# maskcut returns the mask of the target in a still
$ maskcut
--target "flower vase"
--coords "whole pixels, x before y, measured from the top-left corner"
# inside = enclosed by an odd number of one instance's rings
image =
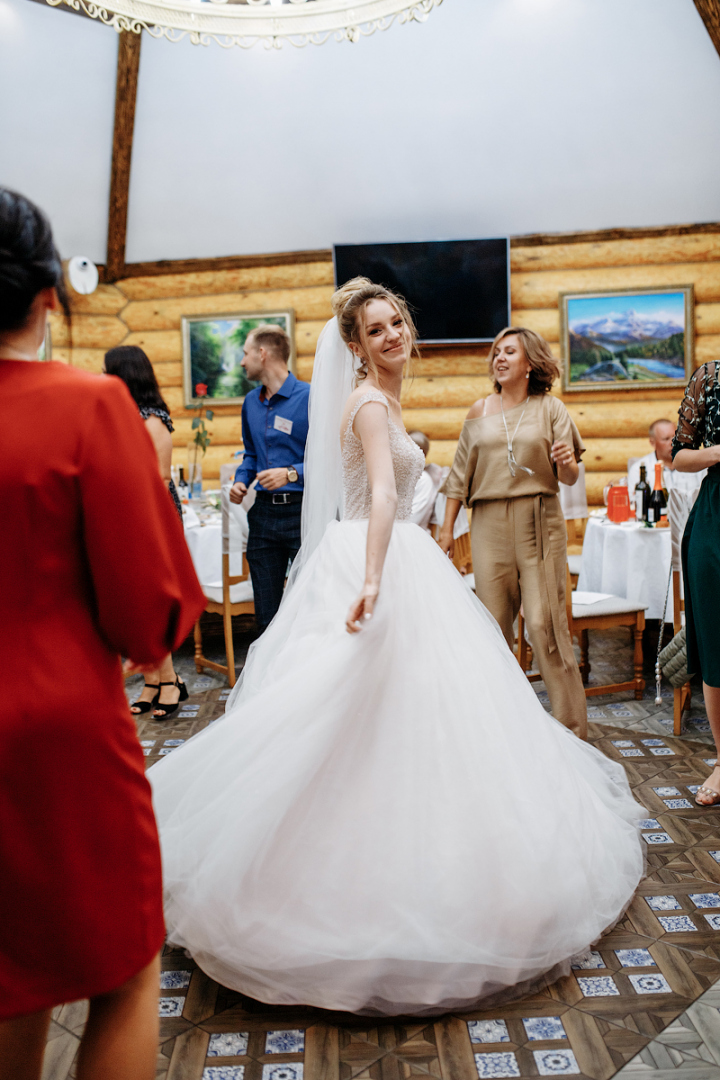
[[[191,498],[201,498],[203,489],[202,482],[202,461],[200,457],[195,458],[195,447],[191,444],[188,455],[188,480],[189,494]]]

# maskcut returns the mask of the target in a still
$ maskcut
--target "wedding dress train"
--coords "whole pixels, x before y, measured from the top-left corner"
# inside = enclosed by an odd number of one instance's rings
[[[583,950],[616,920],[630,901],[644,868],[637,824],[644,812],[631,795],[622,767],[582,742],[545,713],[493,620],[428,534],[406,520],[424,455],[390,419],[391,444],[399,502],[375,614],[356,636],[347,634],[343,620],[364,579],[369,494],[361,445],[352,433],[352,416],[344,439],[345,514],[329,524],[286,597],[273,623],[251,651],[243,685],[225,716],[149,770],[162,841],[168,934],[216,981],[263,1001],[385,1014],[426,1014],[464,1007],[538,976]],[[370,389],[361,400],[383,400],[384,396]]]

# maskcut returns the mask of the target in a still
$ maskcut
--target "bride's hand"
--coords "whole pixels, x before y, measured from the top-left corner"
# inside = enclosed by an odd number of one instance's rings
[[[363,620],[369,620],[372,616],[379,591],[379,587],[372,585],[366,585],[351,606],[346,619],[346,631],[352,634],[356,633],[361,629]]]

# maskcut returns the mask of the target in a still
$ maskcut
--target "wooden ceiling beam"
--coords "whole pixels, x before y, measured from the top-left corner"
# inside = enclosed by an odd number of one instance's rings
[[[119,36],[117,66],[114,126],[105,279],[111,282],[120,278],[124,275],[130,176],[141,39],[141,33],[121,32]]]
[[[709,35],[719,55],[720,53],[720,0],[694,0],[695,6],[703,21]]]

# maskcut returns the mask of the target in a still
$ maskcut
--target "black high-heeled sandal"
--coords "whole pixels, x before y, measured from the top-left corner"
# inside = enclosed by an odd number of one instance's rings
[[[140,715],[148,712],[155,707],[160,695],[160,684],[153,684],[145,683],[145,688],[149,687],[158,691],[150,702],[146,701],[139,701],[133,702],[130,706],[131,715]]]
[[[153,716],[155,720],[163,721],[176,712],[182,702],[188,699],[189,695],[186,685],[180,679],[176,674],[176,678],[174,682],[161,682],[159,686],[176,686],[180,692],[178,700],[175,704],[167,705],[158,701],[156,707],[163,710],[161,716],[154,712]],[[161,691],[157,694],[159,699]]]

